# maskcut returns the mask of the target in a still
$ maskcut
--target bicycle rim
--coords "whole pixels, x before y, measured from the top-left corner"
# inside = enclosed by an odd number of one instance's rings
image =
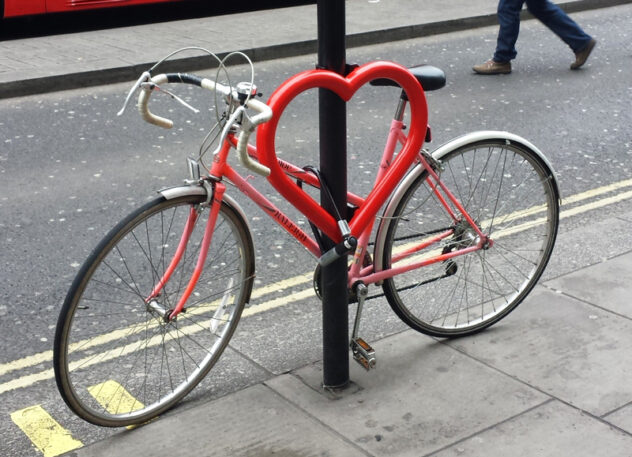
[[[535,285],[549,260],[557,234],[559,198],[551,170],[538,154],[527,148],[500,138],[468,144],[450,152],[442,158],[441,179],[462,204],[481,230],[493,240],[492,247],[426,266],[386,280],[383,286],[390,305],[402,320],[416,330],[433,336],[448,337],[468,335],[494,324],[515,309]],[[414,262],[443,253],[457,252],[476,243],[476,233],[462,219],[455,224],[427,183],[428,173],[424,172],[404,192],[389,224],[384,247],[383,268],[388,269],[397,253],[453,227],[454,234],[427,249],[396,263]]]
[[[203,271],[182,313],[168,323],[164,318],[164,310],[173,309],[187,284],[197,261],[209,210],[201,205],[206,196],[186,196],[171,200],[160,197],[131,214],[109,233],[86,261],[70,289],[60,315],[56,334],[54,363],[57,383],[64,400],[76,414],[88,421],[103,426],[122,426],[145,422],[171,407],[201,381],[221,355],[234,331],[253,285],[254,261],[252,241],[246,224],[236,211],[222,203]],[[191,209],[200,211],[182,258],[157,297],[147,304],[147,299],[167,268],[178,246]]]

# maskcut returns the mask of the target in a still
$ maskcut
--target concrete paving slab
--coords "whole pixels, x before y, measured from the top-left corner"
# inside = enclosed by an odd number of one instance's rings
[[[632,253],[628,253],[603,262],[574,272],[546,283],[545,285],[566,294],[627,317],[632,318],[632,301],[631,297],[632,287]]]
[[[151,457],[162,455],[192,457],[230,456],[235,457],[296,456],[306,457],[313,456],[366,456],[362,452],[332,431],[308,416],[265,386],[260,384],[225,397],[201,407],[188,411],[186,415],[174,415],[133,430],[124,432],[88,447],[73,452],[76,457],[118,456]],[[191,442],[197,443],[194,449],[190,446]]]
[[[305,284],[301,287],[307,291],[307,297],[298,301],[291,301],[280,308],[267,311],[267,324],[263,327],[257,316],[249,317],[241,320],[237,331],[230,343],[231,346],[277,376],[292,370],[315,362],[321,359],[323,350],[322,337],[322,305],[311,288],[311,284]],[[368,301],[364,307],[361,329],[362,336],[368,341],[375,341],[389,335],[408,329],[394,313],[383,298]],[[349,328],[352,328],[356,310],[354,304],[349,307]]]
[[[632,434],[632,404],[630,404],[604,417],[607,422],[612,424],[622,429],[631,434]]]
[[[632,450],[632,437],[577,410],[557,401],[552,401],[483,432],[456,444],[434,455],[434,457],[477,457],[481,456],[490,457],[558,457],[562,456],[585,457],[603,456],[614,457],[630,457]]]
[[[525,383],[579,408],[600,417],[632,401],[632,351],[632,320],[625,318],[560,293],[553,292],[539,285],[518,309],[504,320],[476,337],[456,340],[446,343],[451,346]]]
[[[628,222],[632,222],[632,212],[628,213],[620,215],[620,219],[625,221]]]
[[[171,410],[163,415],[164,419],[172,415],[178,415],[199,404],[203,404],[212,401],[262,382],[270,378],[271,374],[249,360],[229,346],[224,352],[218,362],[209,373],[192,392],[188,395]]]
[[[621,217],[616,218],[608,217],[593,217],[589,223],[584,222],[576,226],[567,219],[561,219],[558,236],[553,254],[545,271],[541,282],[567,274],[588,266],[602,262],[606,259],[612,258],[621,254],[624,247],[632,246],[632,231],[629,224],[632,219],[632,213],[624,213]],[[563,255],[571,251],[574,256]],[[563,206],[562,211],[566,210],[567,206]]]
[[[435,451],[548,401],[549,397],[486,366],[477,362],[430,338],[410,330],[384,339],[375,345],[378,359],[377,369],[367,372],[354,363],[351,369],[351,379],[356,384],[334,400],[330,400],[320,387],[323,378],[319,364],[305,367],[290,374],[274,378],[265,383],[280,394],[372,455],[420,456]]]

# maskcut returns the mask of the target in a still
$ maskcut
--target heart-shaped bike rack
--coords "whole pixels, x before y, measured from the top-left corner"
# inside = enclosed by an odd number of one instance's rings
[[[305,91],[316,88],[324,88],[332,91],[345,101],[349,101],[357,90],[372,80],[385,78],[395,81],[405,91],[410,104],[409,132],[407,140],[389,168],[386,175],[371,191],[350,222],[352,234],[356,235],[372,216],[370,209],[379,203],[385,201],[414,162],[423,143],[427,129],[428,113],[427,104],[424,92],[419,82],[404,66],[391,62],[380,61],[366,64],[358,67],[345,77],[331,71],[323,70],[313,70],[300,73],[289,79],[273,93],[267,103],[274,110],[272,119],[258,128],[257,135],[257,153],[259,161],[271,170],[268,180],[275,189],[322,230],[331,239],[336,242],[340,241],[341,235],[336,220],[292,180],[285,173],[277,161],[275,149],[275,137],[278,124],[284,110],[292,100]]]

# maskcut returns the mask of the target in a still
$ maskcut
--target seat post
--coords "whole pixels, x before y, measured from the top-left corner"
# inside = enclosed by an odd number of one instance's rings
[[[407,104],[408,99],[406,95],[405,91],[402,90],[400,96],[397,107],[395,113],[394,120],[398,121],[402,121],[404,117],[405,111]]]

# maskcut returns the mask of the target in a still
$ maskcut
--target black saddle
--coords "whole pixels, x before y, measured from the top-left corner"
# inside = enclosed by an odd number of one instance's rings
[[[446,77],[444,72],[439,68],[429,65],[422,65],[414,67],[408,69],[420,83],[425,92],[439,89],[445,86],[446,82]],[[387,86],[400,87],[395,81],[384,78],[371,81],[370,84],[376,86]]]

